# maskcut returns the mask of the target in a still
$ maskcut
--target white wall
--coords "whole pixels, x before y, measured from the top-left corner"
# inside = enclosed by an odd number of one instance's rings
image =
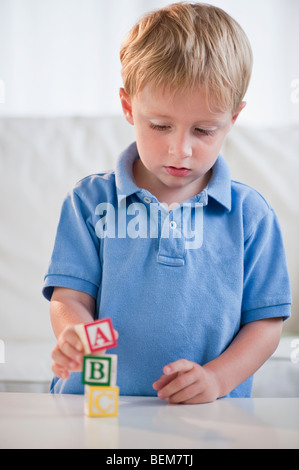
[[[0,115],[47,116],[120,114],[118,89],[121,84],[119,53],[121,40],[139,16],[145,12],[174,2],[162,0],[131,0],[127,2],[120,0],[38,0],[0,0],[0,79],[5,83],[5,102],[0,105]],[[248,2],[237,0],[215,0],[212,4],[222,7],[236,18],[244,28],[251,41],[255,58],[253,78],[247,97],[248,105],[239,122],[254,125],[278,125],[299,122],[299,83],[299,62],[298,58],[299,32],[298,24],[299,14],[299,0],[252,0]]]

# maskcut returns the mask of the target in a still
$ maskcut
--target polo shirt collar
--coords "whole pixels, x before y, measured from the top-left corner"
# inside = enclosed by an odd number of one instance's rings
[[[143,190],[136,185],[133,174],[133,164],[139,157],[136,141],[134,142],[120,155],[116,167],[115,173],[117,193],[119,204],[123,199]],[[207,188],[203,192],[202,194],[196,197],[205,196],[204,199],[206,199],[206,195],[212,198],[222,205],[226,210],[231,211],[231,180],[230,171],[228,165],[223,157],[220,154],[212,170],[212,176]]]
[[[212,170],[213,171],[212,176],[207,188],[208,196],[212,198],[222,205],[226,210],[230,212],[232,207],[231,183],[231,179],[230,170],[228,164],[220,154]]]
[[[121,154],[118,160],[116,167],[115,173],[117,193],[119,203],[125,198],[130,196],[140,191],[140,188],[136,185],[133,174],[133,164],[139,157],[137,146],[136,142],[134,142]]]

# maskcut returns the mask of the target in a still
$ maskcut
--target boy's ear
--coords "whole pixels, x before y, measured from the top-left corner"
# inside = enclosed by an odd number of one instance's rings
[[[134,125],[133,115],[132,110],[132,101],[130,95],[126,92],[124,88],[120,88],[119,93],[121,104],[126,120],[132,125]]]
[[[240,105],[237,110],[233,115],[232,120],[232,125],[234,125],[236,121],[242,110],[246,107],[247,104],[244,100]]]

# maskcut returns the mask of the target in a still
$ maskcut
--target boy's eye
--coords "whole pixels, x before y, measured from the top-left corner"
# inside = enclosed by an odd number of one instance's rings
[[[208,136],[213,136],[215,134],[215,130],[208,130],[197,128],[196,127],[195,132],[201,135]]]
[[[159,125],[151,123],[150,125],[151,129],[157,130],[160,131],[164,131],[169,130],[170,127],[169,126]]]
[[[195,133],[196,133],[203,136],[212,136],[215,134],[215,130],[208,130],[200,128],[195,128]],[[170,129],[170,126],[164,125],[160,125],[152,123],[150,125],[151,129],[153,129],[159,131],[166,131]]]

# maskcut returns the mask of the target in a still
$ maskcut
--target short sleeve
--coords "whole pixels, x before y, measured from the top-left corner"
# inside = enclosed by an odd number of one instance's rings
[[[245,242],[244,250],[244,282],[242,306],[242,316],[241,323],[243,324],[266,318],[281,317],[285,320],[291,315],[291,292],[290,283],[283,241],[281,231],[277,217],[273,210],[270,207],[266,215],[259,221]]]
[[[49,266],[44,279],[43,294],[46,299],[50,300],[55,286],[65,287],[84,292],[96,298],[101,279],[101,266],[99,256],[99,246],[100,242],[94,230],[93,213],[85,202],[73,191],[68,195],[64,201],[61,212],[53,251]]]

